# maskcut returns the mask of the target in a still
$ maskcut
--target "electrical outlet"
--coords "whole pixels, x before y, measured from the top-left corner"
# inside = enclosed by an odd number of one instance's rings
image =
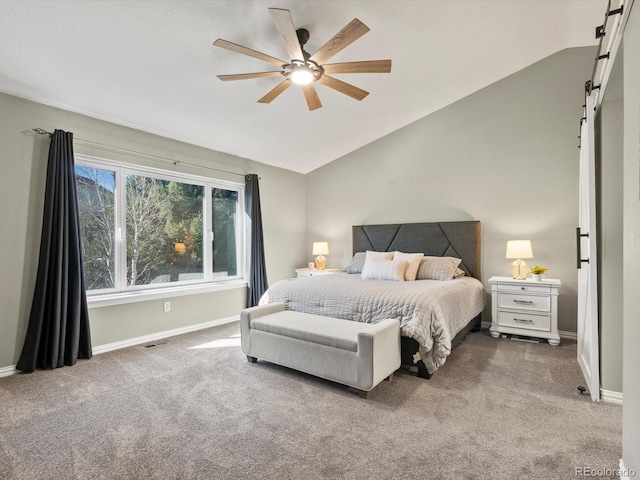
[[[171,303],[169,301],[165,301],[163,305],[164,311],[166,313],[171,311]]]

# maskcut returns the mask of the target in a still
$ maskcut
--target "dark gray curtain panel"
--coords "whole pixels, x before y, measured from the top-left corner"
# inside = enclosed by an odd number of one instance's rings
[[[250,268],[247,303],[247,307],[257,306],[260,299],[268,287],[265,262],[263,234],[258,177],[256,174],[250,174],[245,176],[245,211],[250,220],[250,250],[249,254]]]
[[[51,139],[48,161],[41,243],[36,283],[26,338],[17,367],[20,371],[31,372],[35,369],[51,369],[75,364],[78,358],[91,358],[92,352],[83,268],[75,177],[72,133],[56,130]]]

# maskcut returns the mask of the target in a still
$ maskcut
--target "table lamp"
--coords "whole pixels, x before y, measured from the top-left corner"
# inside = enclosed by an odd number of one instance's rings
[[[506,257],[508,259],[516,259],[510,265],[513,278],[519,280],[525,280],[528,270],[528,265],[521,259],[525,258],[528,259],[533,257],[532,247],[530,240],[512,240],[507,242]]]
[[[312,254],[317,256],[315,260],[315,265],[318,270],[324,270],[326,266],[327,259],[323,255],[329,255],[328,242],[314,242],[313,247]]]

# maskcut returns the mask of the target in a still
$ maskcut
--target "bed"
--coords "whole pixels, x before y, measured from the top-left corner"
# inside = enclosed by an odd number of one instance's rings
[[[480,221],[462,221],[455,222],[420,223],[352,226],[354,262],[342,273],[284,280],[274,283],[268,290],[262,302],[284,302],[287,309],[354,321],[375,323],[386,318],[400,318],[401,332],[402,363],[417,370],[418,377],[429,378],[445,362],[453,346],[460,342],[470,331],[480,327],[480,315],[485,305],[485,290],[480,280]],[[434,257],[459,258],[458,276],[450,280],[435,280],[426,275],[418,275],[418,280],[404,282],[362,278],[356,259],[362,260],[362,251],[420,253],[425,255],[420,267],[427,261],[440,261]]]

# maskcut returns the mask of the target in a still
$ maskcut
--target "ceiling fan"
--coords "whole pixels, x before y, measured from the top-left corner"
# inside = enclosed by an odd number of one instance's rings
[[[257,101],[261,103],[269,103],[293,84],[301,85],[309,110],[313,110],[323,107],[314,85],[316,82],[361,101],[370,93],[326,74],[361,73],[389,73],[391,69],[391,60],[360,61],[326,64],[325,62],[369,31],[367,26],[355,18],[310,56],[303,48],[309,38],[309,32],[305,29],[296,30],[289,10],[269,7],[269,11],[290,58],[288,62],[222,39],[217,39],[212,45],[253,57],[278,66],[280,70],[251,73],[223,75],[218,75],[219,79],[225,81],[273,77],[284,77],[283,81]]]

